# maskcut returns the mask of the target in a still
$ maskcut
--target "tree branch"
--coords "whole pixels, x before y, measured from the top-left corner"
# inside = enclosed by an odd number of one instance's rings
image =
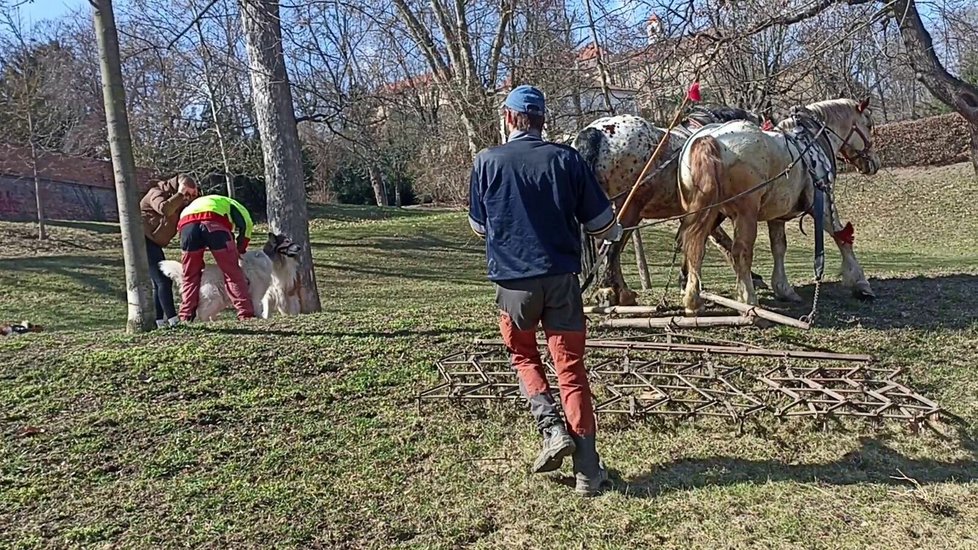
[[[939,100],[955,109],[973,124],[978,125],[978,88],[950,74],[944,67],[935,53],[932,37],[924,26],[914,0],[894,0],[891,9],[897,21],[909,59],[911,67],[916,71],[916,78]]]
[[[435,77],[447,82],[450,77],[449,70],[437,49],[432,36],[425,26],[418,20],[416,16],[407,5],[405,0],[393,0],[397,9],[416,41],[421,47],[425,57]]]

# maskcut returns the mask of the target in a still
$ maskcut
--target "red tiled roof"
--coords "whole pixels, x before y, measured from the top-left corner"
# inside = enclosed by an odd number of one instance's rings
[[[93,187],[114,189],[114,179],[112,163],[109,161],[83,157],[74,157],[57,153],[40,153],[38,160],[38,173],[40,177],[52,181],[81,184]],[[32,178],[33,174],[29,147],[20,147],[0,143],[0,175],[22,178]],[[145,189],[157,178],[151,169],[137,167],[136,172],[138,189]]]
[[[385,85],[381,87],[381,91],[388,93],[395,93],[409,89],[420,87],[426,87],[434,83],[434,77],[433,73],[426,73],[415,77],[411,77],[391,83]]]
[[[580,50],[577,57],[579,61],[587,61],[593,59],[597,57],[599,52],[603,54],[607,53],[603,50],[600,50],[595,44],[594,42],[590,42]]]

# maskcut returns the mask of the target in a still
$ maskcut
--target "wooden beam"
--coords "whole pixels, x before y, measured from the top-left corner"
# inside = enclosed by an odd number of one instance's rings
[[[811,329],[810,324],[796,319],[763,309],[759,306],[753,306],[721,296],[707,292],[701,292],[700,294],[703,299],[744,313],[777,323],[805,330]]]

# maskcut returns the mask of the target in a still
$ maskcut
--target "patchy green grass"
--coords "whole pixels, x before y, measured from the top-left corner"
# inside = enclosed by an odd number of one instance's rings
[[[535,548],[975,548],[978,523],[978,326],[978,228],[974,183],[966,165],[845,180],[840,209],[856,226],[856,249],[880,297],[872,304],[854,303],[834,279],[824,286],[819,328],[806,333],[786,329],[714,331],[709,334],[776,346],[813,346],[878,354],[885,365],[906,367],[915,385],[964,420],[946,425],[946,438],[927,431],[915,435],[899,425],[847,423],[820,431],[804,421],[758,422],[743,429],[709,421],[678,425],[608,419],[601,424],[600,451],[616,477],[615,489],[597,499],[574,499],[566,485],[569,471],[553,477],[526,474],[539,440],[519,406],[429,404],[419,411],[413,398],[437,379],[432,361],[476,337],[496,335],[491,286],[484,280],[482,245],[468,230],[464,214],[333,207],[315,208],[312,243],[324,310],[318,315],[240,323],[231,320],[129,337],[121,332],[125,309],[118,235],[109,225],[60,224],[52,227],[53,242],[37,245],[27,224],[0,224],[0,319],[43,323],[46,333],[0,340],[0,547],[112,547]],[[642,295],[645,303],[656,301],[669,274],[671,231],[664,227],[645,236],[658,287]],[[789,275],[810,298],[811,239],[792,228],[789,238]],[[711,251],[706,286],[729,293],[733,276]],[[770,254],[762,237],[755,257],[761,273],[770,272]],[[838,254],[829,252],[829,267],[838,266]]]

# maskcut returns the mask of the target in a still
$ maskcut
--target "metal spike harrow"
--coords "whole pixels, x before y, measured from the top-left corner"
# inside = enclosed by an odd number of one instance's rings
[[[765,370],[721,363],[708,353],[700,353],[691,361],[663,360],[681,354],[623,348],[619,350],[592,350],[589,354],[589,378],[595,398],[595,413],[599,415],[625,415],[631,418],[662,416],[685,420],[707,417],[716,417],[736,422],[764,414],[780,418],[801,417],[850,417],[877,420],[901,420],[917,425],[937,419],[942,410],[937,403],[921,395],[900,381],[902,369],[887,370],[856,363],[841,366],[810,363],[845,362],[762,357],[753,359],[777,363]],[[501,400],[518,401],[522,399],[517,377],[504,350],[496,348],[474,352],[458,351],[435,363],[442,381],[418,394],[418,403],[433,400],[470,401]],[[545,352],[543,358],[551,388],[558,391],[556,372]]]

